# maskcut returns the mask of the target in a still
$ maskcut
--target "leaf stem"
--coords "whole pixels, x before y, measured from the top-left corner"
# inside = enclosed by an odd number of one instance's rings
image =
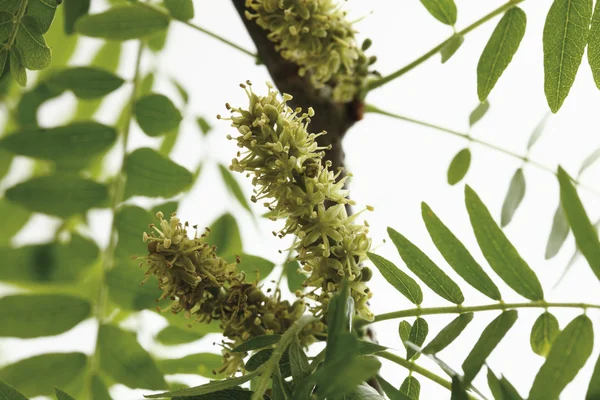
[[[167,12],[161,9],[150,4],[144,3],[137,3],[161,15],[170,19],[182,23],[219,41],[248,55],[259,61],[259,59],[257,54],[240,46],[229,40],[223,37],[200,26],[188,21],[175,19]]]
[[[114,265],[114,257],[118,239],[116,233],[116,213],[118,206],[124,201],[125,187],[124,165],[126,160],[131,121],[134,110],[134,105],[137,96],[141,61],[144,46],[140,40],[136,57],[132,91],[129,102],[128,108],[127,122],[123,130],[121,141],[122,154],[121,163],[121,168],[117,175],[114,183],[111,210],[112,219],[111,223],[110,232],[109,243],[102,256],[102,272],[95,312],[95,316],[99,323],[103,323],[107,319],[108,303],[108,289],[106,285],[106,274]],[[90,358],[87,380],[89,397],[91,397],[91,383],[93,375],[99,370],[98,359],[98,337],[96,337],[96,344],[94,352]]]
[[[462,138],[470,142],[475,143],[520,160],[543,171],[548,172],[556,176],[556,170],[530,158],[526,155],[521,155],[493,144],[474,137],[468,134],[423,121],[390,112],[383,110],[373,105],[367,104],[365,107],[365,113],[373,113],[383,115],[418,125],[427,127]],[[574,183],[581,188],[586,190],[595,195],[600,197],[600,192],[592,187],[582,184],[579,180],[573,179]]]
[[[465,306],[461,305],[444,307],[416,308],[402,310],[376,315],[374,321],[361,321],[356,324],[362,326],[367,325],[373,322],[378,322],[393,319],[427,315],[448,314],[458,314],[472,312],[515,309],[526,308],[575,308],[584,310],[591,309],[596,309],[600,310],[600,305],[581,303],[567,303],[547,302],[543,300],[520,303],[497,303],[475,306]]]
[[[394,72],[388,75],[375,80],[370,81],[366,86],[364,90],[363,97],[369,92],[384,85],[389,82],[405,74],[429,59],[440,51],[454,36],[459,35],[463,36],[488,21],[512,7],[524,1],[525,0],[509,0],[509,1],[486,15],[452,36],[442,42],[414,61]]]
[[[262,400],[269,381],[285,351],[296,335],[308,324],[316,320],[315,316],[309,315],[305,315],[293,323],[291,327],[285,331],[268,361],[254,390],[251,400]]]
[[[411,372],[415,372],[432,381],[449,390],[451,390],[451,382],[424,368],[420,366],[413,362],[407,360],[399,356],[387,351],[377,353],[377,356],[391,361],[407,369]],[[469,393],[468,395],[470,399],[477,399]]]

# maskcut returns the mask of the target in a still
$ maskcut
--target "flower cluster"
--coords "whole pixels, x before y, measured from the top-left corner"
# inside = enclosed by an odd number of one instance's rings
[[[374,317],[366,304],[372,295],[365,283],[371,278],[371,270],[362,266],[371,245],[367,224],[356,224],[358,213],[348,217],[345,205],[354,203],[348,198],[348,191],[344,189],[345,177],[340,177],[341,172],[330,171],[331,163],[322,161],[326,148],[318,146],[316,139],[325,133],[308,133],[307,128],[314,111],[310,109],[304,113],[299,109],[293,110],[285,103],[292,98],[285,94],[282,101],[270,85],[267,96],[258,96],[252,92],[250,81],[247,86],[242,84],[250,101],[248,109],[227,107],[232,113],[230,120],[239,133],[235,139],[239,147],[247,150],[232,161],[231,169],[252,176],[255,193],[252,197],[253,202],[262,201],[275,218],[286,218],[285,226],[277,233],[281,237],[291,233],[298,237],[296,248],[297,258],[310,275],[303,285],[316,288],[305,296],[317,301],[312,310],[315,315],[321,315],[326,310],[331,294],[336,291],[344,278],[348,279],[358,314],[369,320]]]
[[[169,222],[163,218],[163,214],[159,212],[157,216],[160,221],[159,225],[150,224],[151,234],[144,233],[143,240],[148,243],[148,254],[139,266],[148,266],[145,282],[152,274],[157,277],[159,287],[163,292],[159,300],[169,298],[174,301],[170,308],[174,314],[184,311],[188,318],[193,318],[200,322],[220,321],[224,336],[230,340],[224,349],[225,365],[221,371],[231,375],[239,370],[244,355],[230,353],[230,349],[253,337],[266,334],[282,334],[305,312],[306,306],[302,300],[298,300],[291,304],[287,301],[282,301],[278,291],[272,296],[268,296],[254,283],[246,282],[244,273],[237,268],[238,258],[236,263],[228,263],[216,254],[216,247],[206,243],[207,232],[199,235],[196,226],[194,237],[188,237],[188,223],[182,224],[177,215],[172,215]],[[324,330],[322,324],[316,323],[307,327],[300,335],[301,342],[306,346],[314,341],[313,332]]]
[[[262,28],[268,31],[268,38],[274,42],[282,57],[297,64],[301,76],[308,75],[315,88],[330,88],[333,100],[341,102],[349,102],[354,98],[369,73],[369,66],[375,61],[375,57],[367,58],[363,52],[371,42],[366,40],[361,49],[357,45],[351,23],[346,20],[345,12],[332,0],[246,0],[246,18],[253,20]]]

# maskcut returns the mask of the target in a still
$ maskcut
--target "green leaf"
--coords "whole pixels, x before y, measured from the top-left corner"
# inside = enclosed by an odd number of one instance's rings
[[[185,21],[194,18],[194,6],[192,0],[165,0],[165,6],[169,11],[172,16],[176,19]]]
[[[10,53],[9,61],[10,71],[13,78],[21,87],[25,87],[27,83],[27,74],[22,62],[22,57],[17,47],[13,47],[9,53]]]
[[[391,262],[380,256],[370,252],[367,253],[369,258],[378,269],[383,277],[397,290],[410,301],[417,306],[421,304],[423,299],[421,288],[415,280],[403,272]]]
[[[110,72],[100,68],[90,67],[72,67],[70,68],[62,69],[54,74],[48,79],[47,84],[58,90],[69,90],[73,92],[76,97],[83,99],[90,99],[103,97],[117,89],[126,81]]]
[[[358,344],[358,355],[362,356],[375,354],[384,351],[388,349],[387,347],[365,340],[363,340],[359,339]]]
[[[157,53],[163,50],[167,40],[168,30],[169,29],[165,29],[154,33],[146,38],[146,42],[149,49],[154,52]]]
[[[440,51],[441,57],[441,63],[443,64],[447,62],[458,50],[464,42],[464,36],[460,34],[454,34],[444,46]]]
[[[600,88],[600,6],[596,3],[591,22],[590,30],[589,34],[587,51],[588,55],[588,61],[591,68],[596,85]]]
[[[134,310],[139,311],[147,309],[152,309],[165,303],[169,300],[157,304],[157,299],[161,296],[162,292],[158,289],[154,278],[142,285],[141,283],[144,278],[144,271],[133,265],[120,261],[112,269],[107,272],[105,280],[109,291],[110,299],[121,308],[128,310]]]
[[[78,214],[82,214],[93,207],[102,207],[108,199],[108,191],[106,186],[90,180],[71,175],[52,175],[33,178],[7,189],[5,194],[6,198],[32,211],[58,216],[64,218]]]
[[[58,400],[75,400],[74,398],[65,392],[58,388],[55,388],[55,392],[57,399]]]
[[[530,337],[530,342],[533,352],[543,357],[547,356],[554,341],[560,332],[559,323],[555,316],[546,311],[539,316],[533,325]]]
[[[90,6],[90,0],[63,0],[64,22],[64,29],[66,34],[70,35],[75,32],[75,24],[78,18],[88,14]]]
[[[167,397],[190,396],[199,396],[207,394],[210,394],[234,387],[245,383],[251,380],[255,375],[251,373],[243,376],[217,381],[213,381],[209,383],[202,385],[190,388],[150,395],[145,395],[146,398],[162,398]],[[204,398],[207,400],[211,400],[215,399],[220,400],[214,395],[212,395]],[[223,400],[228,400],[232,397],[223,397]],[[202,397],[200,399],[204,400]]]
[[[514,7],[507,11],[499,22],[486,45],[480,58],[477,68],[477,76],[478,96],[480,101],[485,101],[503,73],[510,63],[514,55],[517,51],[526,29],[526,14],[519,7]]]
[[[540,369],[535,378],[529,396],[529,400],[538,400],[557,399],[567,384],[572,381],[583,366],[591,354],[593,349],[594,335],[592,322],[586,315],[580,315],[568,324],[555,340],[552,346],[545,362]]]
[[[600,356],[597,362],[593,371],[588,390],[586,396],[585,400],[596,400],[600,399]]]
[[[127,175],[126,196],[139,195],[153,197],[171,197],[183,191],[191,185],[193,181],[193,176],[191,172],[152,149],[148,148],[140,148],[128,155],[126,159],[124,168]]]
[[[452,160],[448,169],[447,176],[448,183],[451,185],[454,185],[459,182],[464,178],[468,171],[470,166],[471,160],[471,154],[470,149],[466,148],[458,152]]]
[[[273,348],[268,348],[259,351],[253,354],[248,360],[245,366],[246,370],[251,372],[255,371],[263,365],[268,362],[272,355],[274,350]],[[285,377],[290,376],[291,372],[289,356],[287,349],[281,358],[279,363],[279,367],[281,374]]]
[[[245,272],[248,280],[253,281],[256,279],[263,280],[268,277],[276,265],[272,262],[263,258],[253,255],[243,254],[239,256],[241,261],[238,265],[238,270]]]
[[[28,400],[28,399],[15,389],[12,387],[1,381],[0,382],[0,397],[4,400]]]
[[[455,340],[463,331],[472,320],[474,315],[473,313],[466,313],[460,315],[457,317],[440,331],[437,335],[423,350],[423,354],[435,354],[443,350]]]
[[[223,257],[234,255],[242,253],[242,242],[238,226],[234,217],[230,213],[225,213],[210,225],[210,233],[207,238],[208,243],[217,247],[218,254]]]
[[[291,400],[292,396],[291,392],[286,382],[284,381],[279,373],[275,373],[272,378],[272,393],[270,399],[273,400]]]
[[[0,246],[5,246],[9,244],[13,236],[17,234],[29,219],[31,215],[29,211],[18,205],[10,202],[0,197],[0,215],[10,215],[10,218],[5,219],[2,230],[0,232]]]
[[[466,389],[466,385],[461,381],[459,377],[455,376],[456,377],[452,377],[451,392],[451,400],[469,400],[469,396]]]
[[[45,354],[25,359],[0,369],[0,380],[16,388],[27,397],[42,396],[49,396],[54,394],[56,386],[67,388],[76,382],[84,373],[87,360],[87,356],[82,353],[53,353],[51,354]],[[35,372],[35,379],[31,378]]]
[[[114,7],[102,13],[83,16],[76,21],[75,26],[75,30],[82,35],[120,41],[145,37],[165,29],[169,26],[169,21],[168,17],[151,9],[138,4],[120,6]]]
[[[518,314],[516,310],[504,311],[486,327],[473,348],[463,363],[462,366],[464,373],[464,381],[465,385],[469,385],[479,372],[485,361],[492,352],[504,337],[517,320]]]
[[[7,63],[7,59],[9,55],[9,51],[3,48],[1,49],[0,50],[0,77],[2,77],[5,67]]]
[[[165,310],[165,312],[158,312],[158,314],[165,318],[170,325],[176,327],[185,331],[194,333],[198,335],[205,335],[209,333],[222,333],[222,329],[220,327],[220,322],[214,320],[209,323],[197,323],[192,320],[186,319],[184,315],[178,314],[174,314],[169,310]]]
[[[134,107],[136,119],[142,130],[148,135],[154,137],[170,132],[178,127],[183,117],[180,112],[169,98],[163,95],[153,93],[145,96],[138,100]]]
[[[383,396],[378,393],[377,390],[370,386],[366,383],[362,383],[351,392],[345,395],[341,396],[332,398],[332,400],[387,400]]]
[[[205,335],[191,330],[186,330],[173,326],[168,326],[163,329],[157,334],[156,338],[161,344],[168,345],[174,345],[185,344],[201,339]]]
[[[469,124],[471,127],[477,123],[477,122],[483,118],[488,111],[490,107],[489,101],[485,100],[485,101],[480,103],[471,113],[469,117]]]
[[[411,328],[409,335],[408,341],[412,343],[417,346],[421,347],[425,340],[427,336],[429,329],[427,322],[422,318],[418,317],[415,321]],[[407,350],[407,359],[410,360],[414,358],[416,360],[420,354],[418,354],[411,346]]]
[[[94,122],[81,122],[48,129],[26,129],[7,136],[0,140],[0,147],[18,155],[54,161],[65,166],[78,166],[87,163],[90,157],[101,153],[109,149],[116,142],[117,134],[116,129]]]
[[[119,260],[132,265],[139,264],[139,261],[131,261],[131,257],[135,255],[142,256],[147,254],[147,244],[143,242],[142,237],[143,232],[148,230],[148,225],[156,220],[156,217],[146,210],[138,206],[126,205],[118,209],[115,216],[115,226],[118,236],[117,248],[115,249],[116,256]],[[141,273],[136,270],[136,274],[141,278]]]
[[[229,191],[230,191],[242,206],[242,207],[251,212],[250,206],[239,184],[225,165],[219,164],[219,169],[224,182]]]
[[[578,248],[587,260],[594,273],[600,280],[600,243],[597,232],[587,215],[576,189],[567,173],[559,166],[558,173],[558,178],[560,186],[560,191],[561,203],[574,235],[576,243]]]
[[[292,341],[288,349],[291,373],[294,382],[300,382],[311,373],[311,368],[310,370],[308,359],[304,351],[297,338]]]
[[[504,227],[510,223],[517,209],[521,203],[525,195],[526,189],[526,183],[524,174],[522,168],[518,168],[515,172],[510,182],[508,191],[503,203],[501,217],[501,227]]]
[[[595,163],[599,158],[600,160],[600,148],[597,148],[590,154],[584,159],[578,172],[578,176],[581,176],[585,170],[586,170]]]
[[[261,349],[267,347],[277,344],[281,338],[281,335],[275,334],[270,335],[263,335],[251,338],[245,342],[240,345],[235,347],[231,352],[247,352],[253,350]]]
[[[356,350],[356,341],[353,335],[351,340],[343,334],[350,332],[352,325],[352,319],[354,315],[354,304],[353,299],[350,295],[350,291],[348,283],[344,280],[338,292],[334,294],[329,303],[327,311],[327,324],[328,328],[327,345],[325,349],[325,363],[326,365],[341,357],[345,357],[349,354],[348,349],[351,348],[354,353]],[[349,340],[351,343],[352,347],[344,346]]]
[[[109,392],[101,378],[94,374],[92,377],[91,389],[91,393],[92,397],[91,400],[112,400]]]
[[[408,360],[408,356],[409,348],[405,342],[408,341],[409,336],[412,328],[411,324],[407,321],[402,320],[399,324],[398,329],[399,336],[401,340],[402,343],[407,351],[407,357],[406,357]]]
[[[319,388],[319,396],[326,398],[330,396],[341,396],[350,393],[363,382],[376,375],[382,364],[376,359],[371,357],[357,358],[352,358],[346,357],[320,369],[310,377],[316,383]]]
[[[16,37],[16,41],[15,43],[21,54],[21,62],[24,67],[31,70],[39,70],[47,68],[51,62],[51,51],[42,35],[35,24],[34,20],[29,17],[25,17],[20,24]]]
[[[56,0],[29,0],[27,4],[27,16],[35,21],[35,26],[38,31],[43,34],[48,31],[54,19],[57,6],[60,2]]]
[[[9,37],[13,27],[14,22],[13,21],[13,15],[10,13],[4,11],[0,11],[0,42],[6,41]]]
[[[205,136],[212,130],[212,126],[207,122],[205,118],[201,117],[197,117],[196,121],[197,121],[198,126],[200,129],[203,135]]]
[[[188,104],[189,100],[189,95],[187,91],[182,85],[180,82],[175,79],[175,78],[171,77],[170,80],[172,84],[173,84],[180,96],[184,104]]]
[[[451,26],[456,23],[457,15],[457,9],[454,0],[421,0],[421,2],[433,17],[443,23]]]
[[[117,382],[122,383],[131,388],[144,388],[154,390],[165,389],[167,385],[162,374],[150,356],[141,346],[133,333],[125,331],[115,326],[107,325],[100,325],[98,335],[98,350],[101,370]]]
[[[37,295],[19,295],[7,296],[0,298],[0,320],[4,321],[0,327],[0,337],[34,338],[35,337],[56,335],[71,329],[89,316],[91,311],[91,306],[88,301],[72,296],[56,294],[41,294]]]
[[[62,11],[55,14],[55,18],[49,30],[45,35],[46,42],[52,51],[52,62],[51,67],[45,72],[40,74],[39,79],[43,81],[46,77],[46,73],[59,68],[66,66],[73,54],[78,41],[79,37],[75,35],[67,35],[64,30],[65,18],[66,10],[63,4]]]
[[[438,250],[451,267],[468,283],[483,294],[494,300],[501,300],[501,295],[497,287],[482,268],[472,256],[461,241],[450,231],[431,209],[424,201],[421,205],[422,217],[431,238]]]
[[[552,113],[547,113],[538,124],[532,132],[527,144],[527,150],[530,150],[534,145],[539,140],[543,133],[544,133],[546,124],[551,114]]]
[[[294,260],[286,262],[283,266],[285,275],[287,279],[288,288],[291,293],[295,293],[297,290],[301,290],[303,287],[302,285],[307,278],[307,276],[300,271],[300,265],[298,261]],[[0,199],[0,212],[2,209],[2,204]]]
[[[562,247],[567,237],[570,230],[569,224],[560,201],[559,199],[559,204],[556,210],[553,218],[553,222],[547,243],[545,253],[545,259],[547,260],[553,258],[559,251]]]
[[[421,386],[419,381],[413,376],[408,376],[403,382],[399,390],[410,398],[410,399],[417,400],[419,399],[420,391]]]
[[[414,400],[402,393],[391,384],[380,376],[377,376],[377,381],[383,391],[388,397],[391,400]]]
[[[592,11],[592,0],[554,0],[546,18],[543,34],[544,68],[544,84],[545,94],[551,111],[555,113],[560,109],[572,86],[584,53],[587,42]]]
[[[159,368],[163,373],[168,375],[177,374],[190,374],[199,375],[208,378],[215,379],[219,379],[223,377],[223,375],[214,372],[223,366],[223,357],[220,355],[209,353],[199,353],[190,355],[176,359],[166,359],[158,360],[157,363]]]
[[[475,192],[467,185],[465,191],[465,200],[471,223],[478,243],[487,261],[494,270],[507,285],[524,297],[531,300],[542,300],[544,295],[541,285],[536,275],[522,258],[492,217],[489,211]]]
[[[432,290],[441,297],[455,304],[462,304],[464,300],[462,292],[456,283],[447,275],[424,253],[406,238],[392,228],[388,227],[388,234],[395,245],[401,257],[409,269],[414,273]]]

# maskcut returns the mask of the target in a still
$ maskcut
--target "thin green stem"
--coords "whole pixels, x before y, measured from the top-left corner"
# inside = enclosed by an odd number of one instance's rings
[[[412,372],[415,372],[449,390],[451,390],[451,382],[424,368],[414,363],[392,353],[387,351],[377,353],[377,356],[391,361],[407,369]],[[472,394],[468,394],[470,399],[477,399]]]
[[[172,20],[177,21],[182,23],[219,41],[248,55],[258,60],[258,55],[217,34],[188,21],[174,19],[169,13],[161,9],[150,4],[142,3],[137,3],[159,14]]]
[[[537,161],[533,160],[526,155],[521,155],[483,140],[473,137],[468,134],[423,121],[390,112],[383,110],[373,105],[367,104],[365,107],[365,113],[374,113],[390,117],[422,126],[428,127],[438,131],[450,134],[491,149],[509,156],[520,160],[524,163],[528,164],[546,172],[556,175],[557,174],[556,170]],[[574,179],[573,182],[580,187],[600,197],[600,191],[581,183],[578,179]]]
[[[124,201],[125,185],[124,166],[127,154],[127,147],[129,139],[130,127],[138,90],[138,85],[140,78],[140,68],[143,49],[144,45],[140,42],[136,57],[132,91],[128,107],[127,122],[123,130],[121,141],[122,156],[121,161],[121,168],[114,182],[111,210],[112,219],[110,231],[109,243],[102,256],[102,272],[100,285],[96,304],[95,315],[100,325],[106,321],[108,308],[108,289],[106,285],[106,275],[109,270],[113,268],[115,252],[117,244],[116,225],[116,219],[115,217],[118,206]],[[98,359],[98,337],[96,337],[96,346],[94,352],[90,358],[90,367],[88,370],[88,391],[91,397],[91,381],[93,376],[99,370]]]
[[[403,318],[427,315],[448,314],[458,314],[472,312],[529,308],[574,308],[583,310],[594,309],[600,310],[600,305],[581,303],[567,303],[547,302],[543,300],[520,303],[498,303],[476,306],[465,306],[461,305],[445,307],[417,308],[396,311],[375,316],[374,322],[378,322],[393,319]],[[361,321],[360,325],[366,325],[372,322],[368,321]]]
[[[285,331],[267,363],[255,388],[251,400],[262,400],[270,379],[279,363],[279,362],[285,351],[296,335],[308,324],[316,320],[315,316],[309,315],[305,315],[293,323],[291,327]]]
[[[512,7],[524,1],[525,0],[511,0],[473,23],[433,48],[422,56],[396,71],[388,75],[372,81],[367,84],[363,96],[370,91],[380,87],[393,80],[405,74],[429,59],[430,58],[440,52],[449,41],[456,35],[465,35],[476,28]]]

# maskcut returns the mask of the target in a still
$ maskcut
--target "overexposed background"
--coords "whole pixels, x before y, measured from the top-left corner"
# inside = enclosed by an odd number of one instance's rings
[[[375,251],[405,268],[392,243],[383,243],[390,225],[413,241],[462,286],[467,305],[488,304],[489,300],[462,282],[434,248],[420,217],[420,202],[425,200],[462,241],[490,274],[494,275],[479,251],[465,210],[463,195],[464,181],[451,188],[446,182],[446,170],[454,155],[469,143],[455,136],[369,113],[349,131],[344,143],[348,170],[354,174],[349,186],[360,210],[367,204],[375,206],[375,212],[364,214],[370,225]],[[143,60],[143,69],[155,68],[160,75],[176,77],[191,94],[183,129],[171,158],[192,171],[202,161],[205,166],[199,181],[182,201],[179,212],[182,219],[205,226],[227,210],[235,214],[242,231],[245,251],[280,263],[284,257],[276,251],[287,248],[289,242],[274,238],[271,233],[280,225],[264,219],[257,226],[250,215],[226,192],[215,163],[229,163],[238,148],[224,137],[232,131],[227,122],[214,120],[213,115],[225,112],[224,103],[246,107],[246,96],[237,84],[250,78],[257,93],[265,92],[269,77],[264,67],[255,65],[253,59],[175,21],[171,27],[165,52],[157,59],[148,51]],[[468,115],[478,103],[476,88],[476,66],[480,55],[500,16],[468,34],[463,45],[450,61],[442,65],[437,55],[408,74],[369,94],[367,101],[383,109],[464,132],[469,132]],[[489,97],[491,110],[471,131],[475,137],[523,155],[530,133],[549,110],[543,92],[542,29],[551,1],[526,1],[521,5],[528,17],[527,31],[516,56]],[[545,262],[544,251],[558,199],[558,185],[554,175],[526,164],[527,195],[505,232],[539,276],[549,301],[600,303],[600,283],[582,258],[557,288],[552,289],[574,251],[574,242],[571,236],[557,257]],[[367,54],[377,56],[376,69],[385,75],[416,59],[452,34],[452,29],[432,18],[418,0],[348,0],[346,7],[352,20],[363,18],[355,24],[360,42],[368,36],[374,42]],[[559,163],[572,175],[576,174],[582,160],[600,145],[597,120],[600,97],[585,57],[572,90],[560,112],[549,119],[545,133],[531,152],[530,158],[554,169]],[[528,341],[531,327],[541,310],[519,310],[519,320],[487,362],[496,374],[503,373],[525,397],[543,360],[532,352]],[[476,190],[497,220],[513,172],[522,165],[519,160],[475,144],[472,148],[472,164],[465,181]],[[71,331],[57,337],[32,340],[0,339],[0,366],[42,352],[75,350],[93,352],[96,324],[88,320]],[[196,16],[193,22],[253,50],[253,45],[230,1],[195,0]],[[211,335],[187,348],[166,348],[152,342],[151,338],[165,323],[148,312],[139,317],[125,322],[138,331],[143,345],[156,354],[172,357],[203,351],[220,352]],[[483,329],[499,312],[479,313],[460,338],[439,356],[457,371]],[[370,307],[378,314],[413,306],[376,273],[370,284],[374,294]],[[498,0],[458,0],[458,31],[505,2]],[[69,118],[74,99],[69,92],[41,109],[42,126],[58,126]],[[581,374],[563,391],[562,399],[583,399],[600,348],[598,344]],[[56,222],[40,215],[32,220],[16,238],[16,243],[43,242],[51,238],[39,227]],[[398,319],[373,325],[380,343],[405,353],[398,336]],[[110,96],[98,116],[101,122],[112,123],[120,105],[131,89],[125,86]],[[104,247],[108,239],[109,211],[93,211],[91,232]],[[2,189],[26,178],[29,165],[27,160],[17,159]],[[422,377],[421,399],[449,398],[449,393]],[[128,41],[119,75],[132,78],[135,44]],[[83,39],[71,64],[82,64],[100,41]],[[599,196],[579,190],[592,221],[600,214]],[[408,372],[386,361],[381,375],[399,385]],[[114,399],[136,399],[148,391],[133,391],[118,384],[110,390]],[[133,123],[130,149],[159,143],[145,136]],[[429,341],[453,316],[427,316],[430,329]],[[197,115],[205,116],[215,128],[207,138],[200,136],[194,122]],[[599,189],[600,165],[588,169],[581,181]],[[448,305],[423,285],[424,306]],[[563,327],[581,311],[553,310]],[[165,79],[158,81],[155,90],[180,100]],[[524,300],[504,284],[497,282],[507,302]],[[483,371],[473,384],[489,395]],[[238,180],[249,198],[252,190],[250,181],[239,175]],[[443,376],[443,372],[427,359],[420,358],[418,362]],[[600,333],[600,313],[590,310],[596,331]],[[184,377],[191,384],[202,384],[204,378]],[[101,2],[93,2],[95,12],[106,8]],[[264,211],[261,206],[253,205],[257,216]],[[2,286],[3,294],[15,290]],[[270,279],[278,277],[277,268]]]

